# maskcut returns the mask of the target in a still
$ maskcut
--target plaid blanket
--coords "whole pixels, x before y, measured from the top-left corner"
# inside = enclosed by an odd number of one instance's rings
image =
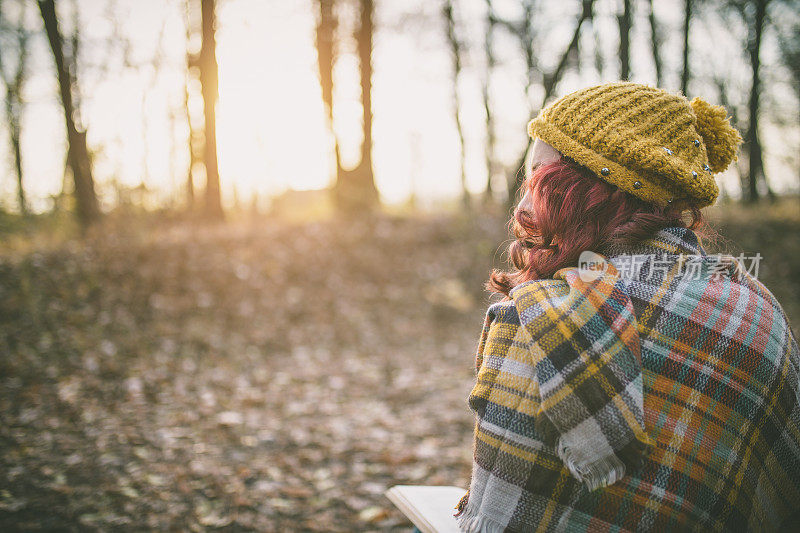
[[[510,299],[489,306],[476,355],[477,382],[468,399],[476,416],[473,471],[469,492],[458,506],[458,523],[464,531],[561,531],[697,529],[770,531],[788,527],[794,513],[800,513],[800,352],[786,317],[772,294],[733,257],[707,254],[691,229],[667,228],[635,247],[603,251],[604,269],[592,273],[576,267],[561,269],[552,279],[527,282],[513,289]]]

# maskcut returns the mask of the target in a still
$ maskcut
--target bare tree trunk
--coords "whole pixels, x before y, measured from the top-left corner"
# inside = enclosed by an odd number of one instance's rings
[[[762,179],[766,185],[766,177],[764,172],[762,148],[758,134],[759,122],[761,83],[760,64],[761,66],[760,52],[762,36],[765,22],[767,5],[769,0],[755,0],[755,11],[750,28],[748,43],[748,50],[750,58],[752,79],[748,106],[749,114],[749,120],[746,138],[748,154],[748,192],[747,201],[755,202],[759,199],[758,181]]]
[[[378,202],[378,195],[374,180],[372,164],[372,109],[371,105],[372,65],[371,61],[374,24],[374,0],[358,0],[360,18],[358,27],[355,32],[355,37],[359,61],[362,113],[362,135],[361,158],[359,164],[351,170],[338,169],[337,181],[333,191],[337,207],[343,214],[350,215],[368,213],[376,207]]]
[[[780,38],[779,47],[780,48],[783,62],[790,74],[795,97],[798,104],[800,104],[800,21],[798,21]],[[800,184],[800,153],[798,153],[797,165],[798,175],[798,184]]]
[[[493,200],[492,178],[497,171],[495,157],[495,129],[491,101],[491,77],[496,65],[496,60],[493,47],[493,37],[495,25],[495,16],[491,0],[486,0],[486,34],[484,42],[484,47],[486,58],[486,70],[484,76],[482,92],[483,102],[486,118],[486,125],[487,139],[485,149],[485,157],[487,173],[487,179],[484,199],[488,203]]]
[[[521,32],[519,36],[525,57],[526,65],[526,78],[525,91],[526,101],[529,107],[528,111],[529,115],[533,112],[530,106],[530,90],[535,82],[535,77],[540,71],[538,63],[538,58],[534,49],[534,25],[536,10],[536,0],[523,0],[523,19],[521,28]]]
[[[326,112],[327,125],[334,142],[334,148],[336,164],[336,180],[337,184],[342,173],[341,154],[337,135],[334,128],[333,115],[333,67],[336,55],[335,40],[335,33],[337,21],[334,11],[335,0],[317,0],[319,11],[319,17],[316,32],[316,42],[319,74],[323,100]]]
[[[620,79],[624,80],[628,80],[630,76],[630,34],[632,22],[632,9],[631,0],[623,0],[623,12],[618,16],[618,20],[620,37]]]
[[[218,68],[216,56],[216,48],[215,33],[216,29],[215,6],[215,0],[201,0],[202,32],[202,42],[199,60],[201,84],[204,104],[205,133],[204,154],[204,162],[206,173],[205,208],[205,215],[212,219],[222,219],[224,215],[221,204],[220,183],[217,155],[215,107],[218,96]]]
[[[18,205],[20,212],[24,215],[28,214],[28,206],[24,187],[21,150],[20,137],[20,128],[19,123],[11,124],[11,142],[13,150],[15,170],[17,178],[17,189]]]
[[[594,67],[600,79],[605,79],[604,71],[606,67],[602,49],[602,42],[604,39],[604,35],[602,35],[600,29],[597,24],[596,25],[592,19],[592,27],[594,51]]]
[[[377,200],[377,191],[374,181],[374,177],[372,157],[372,146],[373,142],[372,131],[373,114],[371,101],[372,83],[372,57],[374,26],[374,0],[360,0],[360,23],[356,36],[359,59],[362,109],[362,135],[361,158],[359,169],[360,187],[368,204],[374,204]]]
[[[649,11],[648,16],[651,34],[651,45],[656,77],[656,85],[661,88],[663,81],[663,65],[660,50],[662,39],[658,27],[657,21],[654,10],[654,5],[653,0],[648,0]]]
[[[62,39],[58,26],[54,0],[39,0],[38,3],[43,22],[55,63],[66,126],[68,146],[68,160],[74,182],[78,218],[84,228],[99,219],[100,213],[95,192],[90,158],[86,143],[86,131],[79,131],[74,120],[76,109],[73,104],[72,84],[73,80],[66,68],[63,51]]]
[[[18,206],[20,213],[24,215],[28,213],[28,208],[24,186],[21,147],[21,112],[20,108],[22,103],[19,99],[19,95],[13,86],[6,85],[5,109],[9,130],[9,137],[10,147],[13,154],[17,185],[17,192]]]
[[[185,80],[184,89],[184,102],[183,102],[185,118],[188,126],[188,136],[187,140],[189,153],[189,159],[185,182],[186,192],[187,209],[190,211],[194,209],[195,192],[194,189],[194,166],[197,161],[196,150],[197,150],[195,140],[196,134],[195,129],[192,124],[191,115],[189,104],[189,86]]]
[[[81,117],[82,101],[80,87],[75,80],[79,77],[78,71],[79,67],[79,55],[81,47],[80,30],[81,26],[80,17],[80,13],[78,5],[78,0],[71,0],[72,8],[72,32],[69,38],[69,52],[65,60],[67,65],[67,69],[71,76],[72,81],[73,99],[73,103],[76,114],[75,120],[80,123]]]
[[[13,71],[6,72],[2,54],[0,54],[0,73],[6,89],[5,94],[5,114],[9,129],[9,141],[14,160],[14,164],[17,181],[17,194],[19,211],[24,215],[28,213],[28,208],[24,185],[21,147],[20,143],[22,116],[24,102],[22,96],[24,85],[27,79],[28,41],[28,33],[24,26],[26,1],[19,1],[20,11],[19,19],[14,30],[16,34],[16,60]],[[5,22],[0,12],[0,25]]]
[[[688,87],[691,73],[689,60],[690,44],[689,40],[690,34],[690,25],[692,14],[693,0],[685,0],[684,7],[683,40],[683,44],[681,86],[681,93],[688,96]]]
[[[452,89],[454,118],[459,139],[460,154],[459,155],[460,177],[462,189],[462,200],[465,207],[469,207],[470,203],[470,198],[466,183],[464,139],[463,130],[460,117],[460,101],[458,87],[458,83],[461,73],[461,53],[462,55],[461,45],[455,32],[455,22],[453,14],[453,4],[452,0],[445,0],[443,8],[443,12],[447,26],[447,37],[451,52],[453,64],[453,70]]]
[[[731,123],[735,128],[739,129],[740,120],[738,114],[737,107],[731,104],[728,94],[728,80],[722,76],[714,77],[714,82],[717,88],[719,96],[719,101],[722,106],[731,113]],[[745,175],[742,169],[742,164],[741,160],[737,160],[734,164],[737,172],[740,185],[740,189],[744,198],[747,189]]]
[[[194,172],[195,166],[202,158],[200,150],[202,144],[200,139],[202,132],[198,131],[192,116],[190,104],[190,80],[195,78],[194,71],[199,68],[199,57],[188,48],[197,25],[194,19],[196,12],[192,10],[193,0],[184,0],[185,30],[185,39],[187,44],[186,55],[186,71],[184,79],[183,110],[188,131],[187,143],[189,158],[185,181],[186,205],[187,211],[192,212],[195,208],[195,195]]]
[[[28,207],[25,193],[22,162],[21,141],[22,108],[24,103],[22,94],[27,74],[26,68],[27,64],[28,48],[27,44],[28,34],[24,27],[25,5],[23,1],[17,42],[18,52],[16,70],[13,80],[11,90],[7,87],[9,107],[9,124],[12,128],[10,137],[13,149],[15,170],[17,178],[18,206],[22,214],[28,214]]]

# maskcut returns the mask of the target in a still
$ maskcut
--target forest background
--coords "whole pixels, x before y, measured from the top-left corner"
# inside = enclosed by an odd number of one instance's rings
[[[482,286],[491,268],[504,265],[508,221],[529,146],[524,125],[549,101],[579,87],[625,78],[725,105],[745,140],[737,163],[717,178],[723,194],[707,217],[720,236],[707,244],[710,252],[761,254],[758,276],[780,299],[796,330],[800,323],[800,5],[794,0],[447,0],[428,1],[352,0],[0,0],[0,85],[4,104],[0,150],[0,528],[88,530],[404,530],[409,525],[381,494],[397,483],[468,485],[473,421],[465,401],[474,380],[473,357],[488,298]]]

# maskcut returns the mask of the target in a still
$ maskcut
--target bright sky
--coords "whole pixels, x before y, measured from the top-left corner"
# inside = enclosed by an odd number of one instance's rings
[[[315,13],[313,0],[221,0],[218,10],[218,58],[219,62],[218,147],[223,194],[229,202],[234,188],[242,199],[255,192],[263,197],[294,189],[322,188],[330,184],[332,171],[332,141],[326,131],[314,47]],[[105,201],[113,201],[112,179],[131,187],[143,182],[164,197],[182,194],[188,158],[182,105],[186,42],[182,0],[78,0],[83,42],[80,76],[83,122],[88,126],[90,147],[95,153],[95,178]],[[377,0],[377,29],[373,59],[374,169],[381,196],[388,203],[403,202],[413,189],[423,204],[459,195],[458,140],[453,120],[452,66],[438,2]],[[35,38],[24,126],[23,144],[27,193],[37,209],[48,208],[47,198],[61,189],[64,162],[63,117],[57,104],[52,62],[44,37]],[[482,192],[487,179],[484,157],[485,125],[481,95],[484,0],[458,1],[460,32],[469,49],[459,86],[466,143],[468,185],[472,192]],[[517,42],[502,30],[497,32],[496,52],[503,64],[492,77],[492,99],[496,110],[498,158],[511,167],[524,146],[527,111],[523,93],[524,67]],[[711,17],[701,17],[695,22],[693,63],[700,78],[692,90],[716,104],[717,96],[709,73],[731,70],[732,92],[746,93],[748,73],[740,68],[740,44]],[[585,27],[582,76],[570,72],[564,79],[559,94],[618,77],[616,1],[597,0],[597,27],[606,69],[596,72],[592,27]],[[346,164],[355,165],[359,156],[361,115],[356,57],[346,52],[337,63],[336,123]],[[540,27],[548,28],[536,42],[544,64],[551,67],[571,36],[579,1],[542,3]],[[766,125],[767,168],[775,189],[798,188],[790,154],[797,154],[798,132]],[[666,88],[678,87],[680,0],[655,1],[665,37]],[[654,84],[646,13],[640,8],[633,25],[633,80]],[[1,195],[5,206],[14,205],[15,184],[4,130],[0,133]],[[494,0],[500,16],[519,18],[518,0]],[[70,3],[60,0],[65,33],[71,27]],[[765,45],[765,63],[773,61],[777,44],[769,37]],[[722,178],[724,188],[736,193],[735,174]],[[797,112],[788,96],[781,105],[789,115]],[[38,9],[28,9],[32,26],[38,27]],[[155,71],[151,62],[160,53],[162,67]],[[353,23],[352,17],[342,16],[344,27]],[[113,40],[115,23],[122,40]],[[128,66],[121,60],[127,46]],[[532,94],[536,106],[541,95]]]

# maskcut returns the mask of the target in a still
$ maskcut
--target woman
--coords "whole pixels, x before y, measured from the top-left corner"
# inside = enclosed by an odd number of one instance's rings
[[[639,84],[619,82],[592,87],[565,96],[542,111],[528,126],[534,141],[532,168],[512,220],[516,241],[509,247],[514,270],[493,273],[487,286],[506,297],[488,308],[476,359],[477,381],[468,401],[476,416],[473,471],[470,490],[458,506],[457,520],[463,531],[638,530],[776,530],[789,527],[800,504],[800,408],[797,403],[800,362],[797,341],[777,300],[749,271],[748,259],[706,254],[698,235],[704,221],[700,209],[713,203],[719,194],[713,175],[728,168],[742,139],[729,123],[723,108]]]

